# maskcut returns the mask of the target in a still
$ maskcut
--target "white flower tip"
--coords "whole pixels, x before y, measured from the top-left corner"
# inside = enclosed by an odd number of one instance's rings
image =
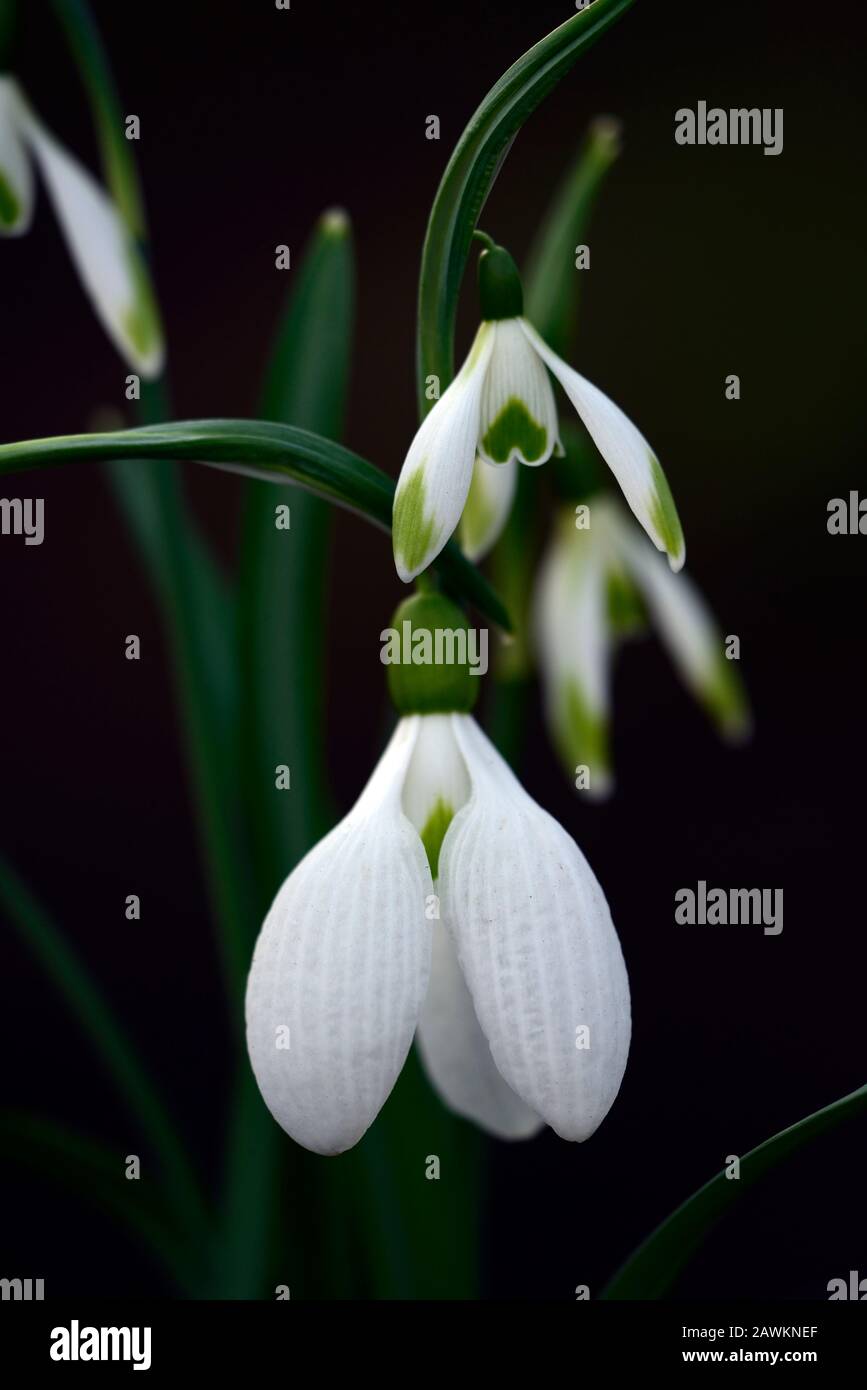
[[[345,209],[338,207],[325,210],[320,219],[320,226],[323,233],[337,237],[347,236],[351,226],[349,216]]]

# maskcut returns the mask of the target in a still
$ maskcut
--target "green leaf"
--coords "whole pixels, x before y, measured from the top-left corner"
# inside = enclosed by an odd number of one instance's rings
[[[325,600],[330,510],[317,496],[278,483],[250,482],[245,500],[240,585],[240,662],[248,810],[255,823],[263,912],[282,880],[328,826],[325,760],[323,643],[326,626]],[[301,266],[293,275],[293,286],[270,359],[261,406],[263,418],[338,439],[342,430],[350,364],[354,307],[354,268],[350,225],[346,214],[333,209],[320,218]],[[263,795],[278,763],[292,763],[293,787],[291,797]],[[282,503],[291,507],[290,530],[276,528],[275,508]]]
[[[64,997],[69,1008],[91,1040],[141,1129],[159,1154],[167,1188],[172,1197],[180,1220],[187,1228],[198,1232],[207,1222],[205,1206],[193,1168],[156,1091],[127,1036],[91,976],[64,937],[9,864],[0,857],[0,908]]]
[[[634,0],[595,0],[590,6],[573,16],[524,54],[494,85],[469,122],[454,151],[442,179],[430,215],[423,252],[419,289],[417,363],[419,408],[422,415],[431,407],[424,390],[427,376],[438,376],[441,394],[454,376],[453,339],[459,291],[475,225],[509,146],[526,119],[584,52],[627,10]]]
[[[40,1172],[125,1224],[169,1272],[182,1292],[201,1294],[203,1272],[194,1263],[201,1258],[203,1251],[180,1240],[162,1203],[154,1200],[145,1183],[127,1181],[121,1150],[111,1151],[104,1145],[39,1116],[11,1111],[0,1111],[0,1157],[31,1172]]]
[[[583,273],[575,267],[575,247],[584,243],[591,212],[605,176],[620,152],[619,127],[615,120],[602,117],[593,122],[576,161],[565,177],[538,232],[529,257],[524,280],[525,314],[553,350],[567,359],[572,350],[578,297]]]
[[[75,462],[132,458],[147,460],[167,458],[190,459],[246,476],[272,480],[282,477],[389,530],[395,484],[374,465],[336,443],[308,431],[264,421],[228,420],[199,420],[116,431],[24,441],[0,446],[0,475]],[[435,562],[448,592],[472,605],[508,631],[510,621],[502,604],[480,572],[466,560],[454,543],[450,543]]]
[[[247,485],[243,515],[238,625],[243,785],[258,874],[258,923],[283,879],[327,827],[323,656],[329,507],[317,497],[281,483],[252,481]],[[329,211],[320,219],[294,282],[269,362],[262,402],[262,417],[337,437],[341,431],[349,375],[354,297],[354,270],[349,220],[343,212]],[[303,1186],[320,1210],[328,1206],[329,1174],[313,1171],[311,1160],[300,1148],[288,1144],[263,1103],[245,1056],[234,1082],[225,1171],[220,1297],[263,1297],[269,1244],[273,1238],[277,1183],[296,1191]],[[295,1282],[304,1286],[305,1271],[299,1265],[301,1250],[296,1212],[290,1208],[281,1224],[281,1259],[291,1247]],[[273,795],[274,767],[289,762],[293,780],[291,796]],[[289,531],[275,527],[275,507],[288,503],[292,512]],[[340,1284],[341,1267],[328,1270],[332,1286]]]
[[[666,1294],[709,1232],[743,1192],[785,1158],[819,1135],[867,1110],[867,1089],[865,1085],[771,1137],[740,1159],[740,1180],[729,1180],[720,1172],[691,1196],[655,1230],[622,1267],[600,1295],[605,1300],[655,1300]]]
[[[96,123],[105,175],[111,194],[133,235],[141,239],[145,233],[145,215],[139,180],[131,146],[125,135],[125,118],[103,44],[89,7],[84,0],[53,0],[54,8],[86,89]]]

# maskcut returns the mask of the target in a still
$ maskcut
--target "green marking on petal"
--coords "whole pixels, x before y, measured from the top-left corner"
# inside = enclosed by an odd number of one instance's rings
[[[682,563],[685,552],[684,536],[674,500],[666,477],[659,462],[655,456],[651,456],[651,472],[654,497],[650,510],[651,522],[657,535],[662,542],[668,555],[676,562],[678,569]]]
[[[423,565],[435,542],[435,518],[425,515],[425,495],[424,470],[423,466],[417,469],[397,492],[395,497],[393,517],[393,544],[395,556],[400,558],[406,571],[415,571]]]
[[[440,797],[438,797],[420,834],[428,859],[432,877],[435,881],[438,877],[439,857],[444,838],[455,813],[453,808]]]
[[[554,733],[559,751],[570,775],[574,776],[576,766],[585,765],[590,769],[591,789],[594,779],[601,783],[610,776],[610,759],[608,723],[605,717],[592,710],[575,679],[566,679],[559,690]]]
[[[611,630],[617,637],[626,638],[645,630],[649,626],[646,606],[637,588],[630,578],[620,569],[613,569],[606,574],[606,603],[608,620]]]
[[[459,538],[462,549],[469,554],[476,550],[487,534],[494,520],[495,510],[480,478],[480,468],[492,466],[481,462],[476,462],[474,469],[470,488],[459,525]]]
[[[0,171],[0,225],[8,227],[15,226],[22,216],[22,205],[11,185]]]
[[[523,401],[513,396],[506,403],[488,429],[482,441],[482,450],[491,461],[501,464],[507,463],[515,450],[528,463],[536,462],[544,457],[547,451],[547,430],[533,419]]]
[[[736,662],[728,660],[721,652],[716,662],[711,678],[701,686],[700,697],[703,705],[723,736],[733,740],[743,739],[749,732],[752,724],[748,699]]]
[[[143,358],[151,356],[160,346],[163,338],[160,318],[148,275],[142,260],[136,251],[132,251],[129,257],[129,263],[133,284],[133,301],[123,316],[122,328],[136,352]]]

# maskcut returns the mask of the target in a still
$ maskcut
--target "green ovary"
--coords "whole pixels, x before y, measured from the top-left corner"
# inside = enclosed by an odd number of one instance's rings
[[[13,227],[20,219],[22,211],[22,206],[12,187],[0,171],[0,226]]]
[[[488,428],[482,441],[482,450],[492,462],[503,464],[507,462],[514,452],[520,454],[524,461],[531,463],[541,460],[546,454],[548,437],[546,428],[533,420],[525,404],[516,397],[511,397]]]
[[[438,878],[439,857],[444,838],[454,814],[454,809],[441,798],[437,799],[420,834],[428,859],[433,881]]]
[[[422,467],[420,467],[396,493],[393,518],[393,540],[395,555],[399,556],[407,570],[414,571],[420,568],[433,547],[435,535],[435,525],[433,517],[425,519],[425,487]]]

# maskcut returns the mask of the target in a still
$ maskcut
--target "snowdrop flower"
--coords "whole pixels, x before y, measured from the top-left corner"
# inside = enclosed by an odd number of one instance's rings
[[[0,234],[21,235],[30,228],[35,194],[34,168],[40,170],[81,281],[106,332],[121,355],[133,369],[147,379],[158,376],[165,356],[162,332],[145,267],[133,237],[111,199],[86,170],[58,142],[37,117],[14,80],[0,74]]]
[[[698,590],[685,574],[673,575],[614,499],[595,494],[586,505],[563,513],[540,570],[534,605],[535,626],[549,727],[571,776],[580,768],[588,769],[586,778],[576,779],[577,788],[596,798],[609,794],[612,784],[609,750],[610,662],[615,642],[644,626],[646,615],[656,626],[684,683],[708,712],[723,736],[735,742],[747,736],[751,724],[747,701],[735,664],[726,657],[724,639]]]
[[[410,447],[399,478],[394,502],[393,537],[396,566],[401,579],[410,581],[430,564],[457,528],[469,494],[472,502],[461,540],[470,556],[488,549],[505,519],[517,464],[541,465],[560,449],[554,394],[549,374],[557,378],[618,483],[632,511],[658,549],[667,553],[672,569],[681,569],[686,553],[681,526],[665,475],[649,444],[616,405],[552,351],[524,317],[521,281],[509,252],[491,243],[479,259],[479,287],[483,319],[467,358],[456,377],[425,418]],[[512,473],[496,480],[477,467],[475,497],[470,492],[476,456],[490,467]]]
[[[616,1096],[626,1064],[630,1032],[629,989],[623,958],[604,894],[578,847],[558,822],[532,801],[469,713],[476,690],[467,664],[431,666],[391,665],[388,682],[401,717],[392,739],[355,807],[306,857],[279,890],[256,944],[245,1001],[248,1047],[257,1083],[274,1118],[299,1143],[319,1154],[336,1154],[356,1144],[374,1120],[397,1079],[417,1028],[427,1071],[448,1106],[504,1138],[527,1137],[547,1122],[565,1139],[583,1141],[596,1130]],[[437,594],[410,598],[397,612],[395,629],[409,619],[413,637],[467,628],[461,612]]]

